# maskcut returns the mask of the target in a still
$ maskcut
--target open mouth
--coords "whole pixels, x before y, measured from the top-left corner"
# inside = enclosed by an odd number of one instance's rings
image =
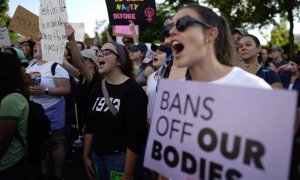
[[[159,60],[157,58],[153,58],[153,62],[157,62]]]
[[[99,66],[103,66],[105,63],[105,61],[99,61]]]
[[[174,55],[178,54],[182,52],[184,48],[184,45],[177,41],[175,41],[172,43],[172,47]]]

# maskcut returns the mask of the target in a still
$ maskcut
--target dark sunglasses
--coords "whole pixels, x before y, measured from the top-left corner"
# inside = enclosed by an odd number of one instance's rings
[[[103,49],[98,49],[96,52],[96,56],[101,57],[108,56],[112,54],[117,55],[115,56],[119,56],[117,53],[110,49],[106,49],[102,50]]]
[[[187,15],[177,20],[176,25],[176,29],[180,32],[186,31],[185,30],[185,29],[194,24],[198,24],[204,26],[206,28],[211,28],[212,26],[206,23],[192,17]],[[164,37],[169,37],[170,35],[170,31],[174,25],[175,24],[171,21],[173,20],[167,20],[164,25],[162,34],[163,34]]]
[[[123,44],[133,44],[133,42],[131,41],[123,41]]]

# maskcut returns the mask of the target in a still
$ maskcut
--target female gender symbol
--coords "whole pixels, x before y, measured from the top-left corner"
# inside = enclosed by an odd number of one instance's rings
[[[154,9],[150,7],[149,7],[145,9],[144,12],[144,13],[147,18],[148,22],[151,22],[152,20],[152,18],[154,14]]]

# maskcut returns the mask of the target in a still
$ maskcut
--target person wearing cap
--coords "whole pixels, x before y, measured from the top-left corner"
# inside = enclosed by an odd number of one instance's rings
[[[239,51],[239,42],[242,36],[247,34],[249,33],[245,30],[241,28],[237,28],[233,29],[231,33],[232,33],[232,36],[236,52],[236,53],[237,66],[242,66],[243,62],[240,56]]]
[[[74,62],[88,83],[90,88],[89,95],[89,102],[87,110],[87,119],[84,140],[84,144],[83,159],[86,171],[90,179],[113,179],[112,177],[119,179],[141,179],[141,177],[134,177],[135,169],[140,155],[146,143],[147,135],[147,95],[134,79],[134,75],[132,71],[132,63],[129,58],[125,47],[115,42],[107,42],[96,53],[97,59],[99,63],[98,68],[98,72],[103,79],[93,74],[85,65],[82,58],[75,58]],[[74,30],[68,23],[65,26],[67,36],[69,40],[71,49],[76,46],[74,35]],[[81,57],[78,51],[72,51],[72,57]]]
[[[271,55],[273,63],[276,69],[276,70],[281,66],[287,64],[287,61],[282,58],[283,49],[279,46],[272,46],[271,49]]]
[[[89,70],[92,74],[98,75],[97,70],[98,72],[98,62],[96,56],[96,51],[92,49],[86,49],[82,51],[79,51],[77,47],[74,48],[74,46],[72,50],[70,47],[70,54],[72,58],[72,64],[70,63],[65,59],[64,58],[62,66],[67,70],[70,75],[78,80],[78,81],[74,88],[75,90],[74,98],[77,109],[78,125],[79,131],[79,135],[83,135],[83,131],[84,125],[86,121],[86,112],[88,100],[88,86],[89,82],[85,79],[83,75],[73,64],[73,62],[79,61],[83,61],[84,64]],[[81,54],[78,56],[73,56],[74,52],[75,50]]]
[[[146,45],[142,42],[140,42],[138,43],[133,45],[128,48],[129,52],[129,56],[133,63],[134,71],[134,75],[135,73],[137,83],[141,86],[145,86],[147,82],[147,77],[144,72],[147,66],[147,64],[145,63],[143,63],[143,61],[146,55],[146,53],[148,49]]]
[[[286,70],[286,68],[288,63],[282,56],[283,50],[280,46],[274,45],[276,46],[272,46],[270,50],[271,52],[272,64],[273,70],[277,72],[279,76],[279,78],[283,81],[289,77],[290,76],[290,72]]]
[[[148,97],[148,102],[149,100],[147,111],[147,116],[149,123],[151,122],[154,108],[154,104],[156,95],[156,89],[158,78],[158,71],[153,72],[148,78],[147,82],[147,86],[146,90]],[[154,57],[152,62],[152,66],[157,70],[161,67],[167,58],[168,57],[172,54],[172,52],[171,48],[165,45],[162,45],[158,46],[154,44],[152,44],[151,47],[151,49],[154,53]]]

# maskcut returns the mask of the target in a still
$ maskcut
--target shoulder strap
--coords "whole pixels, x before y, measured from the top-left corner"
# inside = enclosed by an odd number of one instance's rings
[[[34,66],[37,62],[33,62],[30,66],[30,67]]]
[[[113,105],[109,97],[105,83],[105,81],[103,78],[102,83],[102,91],[105,98],[105,102],[109,109],[113,115],[114,117],[118,112],[118,111]]]
[[[137,78],[144,70],[147,66],[148,65],[144,63],[139,67],[138,71],[139,70],[137,74],[136,75]]]
[[[51,67],[51,74],[54,76],[55,75],[55,71],[56,67],[58,64],[59,63],[53,63]]]

